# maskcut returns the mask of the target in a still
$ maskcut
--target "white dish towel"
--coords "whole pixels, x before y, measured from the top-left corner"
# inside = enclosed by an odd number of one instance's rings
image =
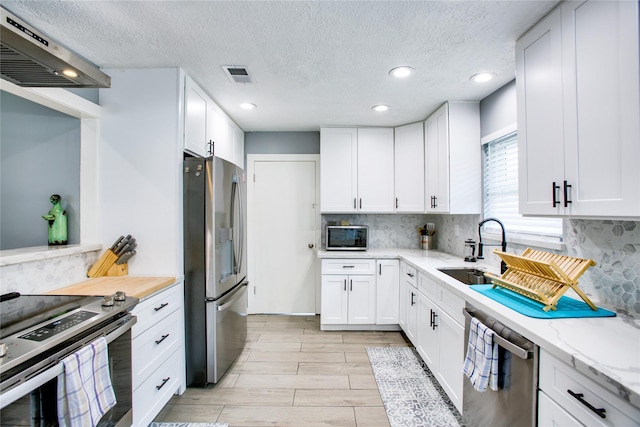
[[[470,328],[467,351],[463,367],[463,371],[471,382],[475,390],[482,392],[486,390],[488,385],[494,391],[498,391],[498,345],[493,341],[494,331],[472,316]]]
[[[58,420],[60,427],[82,427],[95,426],[102,416],[116,404],[116,398],[110,377],[108,359],[108,346],[106,338],[102,337],[62,360],[65,369],[58,377],[57,401],[58,411]]]

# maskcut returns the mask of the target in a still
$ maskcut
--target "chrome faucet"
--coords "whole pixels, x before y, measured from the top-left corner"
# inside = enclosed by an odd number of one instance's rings
[[[505,228],[501,221],[495,218],[487,218],[478,223],[478,234],[479,238],[478,247],[478,254],[477,259],[484,259],[483,252],[483,246],[499,246],[496,244],[486,244],[482,242],[482,236],[481,229],[484,224],[488,222],[493,221],[499,224],[502,230],[502,237],[501,248],[503,252],[506,252],[506,245],[507,247]],[[507,266],[505,262],[501,260],[501,275],[507,270]]]

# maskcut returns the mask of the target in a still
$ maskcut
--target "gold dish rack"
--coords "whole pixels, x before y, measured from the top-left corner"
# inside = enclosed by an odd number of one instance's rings
[[[493,251],[507,264],[508,269],[500,276],[489,273],[484,274],[492,279],[493,288],[499,286],[510,290],[536,301],[545,304],[543,311],[556,310],[556,304],[565,292],[571,287],[595,312],[597,308],[577,286],[579,277],[591,266],[597,265],[593,260],[571,257],[528,248],[520,255],[510,254],[497,250]]]

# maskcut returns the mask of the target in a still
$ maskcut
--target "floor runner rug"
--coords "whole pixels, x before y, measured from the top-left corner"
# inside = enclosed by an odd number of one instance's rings
[[[152,422],[148,427],[229,427],[228,423],[195,423],[173,422]]]
[[[460,414],[432,374],[428,369],[413,347],[368,347],[367,351],[382,400],[391,426],[396,427],[458,427],[462,425]]]

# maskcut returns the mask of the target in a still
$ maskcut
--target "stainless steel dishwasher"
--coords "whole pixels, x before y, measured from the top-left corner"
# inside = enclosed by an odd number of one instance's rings
[[[467,349],[471,316],[476,318],[495,332],[494,339],[499,344],[498,367],[498,391],[494,391],[489,388],[483,392],[476,391],[467,377],[464,377],[463,396],[463,422],[466,427],[508,427],[536,427],[537,396],[538,346],[484,313],[467,304],[463,310],[465,318],[465,355]]]

